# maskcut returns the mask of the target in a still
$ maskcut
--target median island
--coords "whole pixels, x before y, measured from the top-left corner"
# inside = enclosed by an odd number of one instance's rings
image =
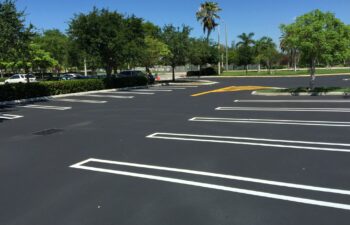
[[[274,96],[284,96],[288,95],[295,96],[300,96],[304,95],[309,96],[330,95],[343,96],[341,95],[346,96],[350,94],[350,87],[316,87],[312,90],[311,91],[309,87],[299,87],[295,88],[273,88],[269,89],[259,90],[253,92],[253,95]]]

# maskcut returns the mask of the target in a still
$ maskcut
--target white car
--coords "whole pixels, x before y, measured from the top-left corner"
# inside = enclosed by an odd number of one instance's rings
[[[37,82],[35,76],[34,76],[30,74],[27,75],[23,74],[16,74],[14,75],[9,78],[5,80],[5,84],[23,83],[27,83],[27,77],[29,77],[29,82]]]

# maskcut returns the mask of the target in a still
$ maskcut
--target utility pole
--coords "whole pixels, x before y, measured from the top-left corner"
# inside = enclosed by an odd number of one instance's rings
[[[218,69],[218,75],[222,74],[221,73],[221,68],[220,57],[221,59],[220,54],[221,56],[220,49],[220,25],[218,25],[218,52],[219,56]]]
[[[228,71],[228,38],[227,29],[227,25],[225,22],[225,37],[226,41],[225,39],[226,45],[226,71]]]
[[[84,58],[84,75],[87,76],[87,65],[86,58]]]

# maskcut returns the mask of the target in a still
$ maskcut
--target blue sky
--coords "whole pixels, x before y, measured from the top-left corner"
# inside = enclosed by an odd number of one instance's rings
[[[89,12],[93,6],[104,7],[126,14],[134,14],[161,26],[171,23],[178,25],[186,24],[193,28],[192,36],[201,37],[203,33],[201,26],[196,20],[195,15],[202,0],[48,0],[17,0],[17,5],[19,9],[25,9],[28,21],[33,23],[38,29],[44,29],[57,28],[64,31],[68,28],[68,23],[75,13],[84,13]],[[223,9],[221,16],[224,21],[227,25],[228,30],[229,42],[236,40],[238,35],[244,32],[254,32],[257,38],[264,36],[270,36],[277,42],[280,36],[279,25],[282,23],[291,23],[295,17],[315,9],[319,9],[332,12],[345,23],[350,24],[350,0],[244,0],[216,0]],[[212,38],[216,37],[215,33]]]

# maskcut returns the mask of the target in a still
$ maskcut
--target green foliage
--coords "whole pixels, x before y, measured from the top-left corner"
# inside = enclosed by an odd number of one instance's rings
[[[134,63],[139,61],[141,56],[142,50],[144,46],[144,33],[142,25],[142,19],[132,16],[127,18],[123,15],[115,11],[110,11],[106,9],[100,9],[95,8],[89,13],[76,15],[73,20],[70,21],[69,30],[69,34],[74,42],[76,42],[78,47],[82,49],[86,55],[89,55],[93,60],[98,60],[101,66],[104,67],[108,76],[112,74],[112,70],[120,67],[126,64]]]
[[[58,65],[63,67],[67,67],[68,62],[68,45],[69,40],[67,36],[58,30],[57,29],[54,29],[50,30],[45,30],[43,34],[38,36],[34,39],[34,43],[40,46],[41,49],[50,54],[51,57],[56,60]]]
[[[283,35],[282,37],[288,38],[285,41],[294,40],[296,48],[300,50],[302,54],[302,58],[309,64],[311,77],[310,88],[313,88],[315,80],[315,68],[317,63],[323,62],[329,65],[336,63],[343,62],[346,58],[350,44],[350,28],[338,19],[331,12],[323,12],[318,9],[297,18],[295,22],[289,25],[282,25],[281,28]]]
[[[34,36],[33,27],[30,23],[29,27],[25,25],[24,12],[22,11],[18,11],[15,4],[15,1],[10,0],[6,0],[0,3],[0,50],[0,62],[5,62],[5,63],[21,61],[21,63],[17,63],[17,65],[22,65],[24,70],[28,71],[30,63],[30,50],[29,46]]]
[[[145,41],[145,50],[143,51],[142,60],[142,65],[148,68],[161,63],[163,58],[168,56],[170,53],[170,51],[167,45],[158,39],[155,38],[151,36],[146,36]]]
[[[218,63],[219,59],[219,56],[218,51],[216,46],[204,39],[198,39],[192,38],[190,41],[189,58],[189,62],[194,65],[199,65],[201,66],[207,64],[214,64]]]
[[[80,80],[60,81],[49,81],[36,83],[16,84],[12,84],[0,85],[0,101],[7,101],[47,96],[72,93],[89,91],[100,90],[108,88],[116,88],[138,86],[142,86],[147,85],[148,81],[146,77],[140,77],[121,78],[99,79]]]
[[[271,38],[267,37],[262,37],[261,39],[255,42],[255,48],[256,60],[259,64],[264,63],[267,67],[270,71],[272,67],[272,66],[277,60],[279,56],[279,54],[276,48],[276,45]]]
[[[170,65],[173,69],[173,80],[175,80],[175,67],[178,66],[185,65],[187,61],[188,57],[188,52],[190,48],[190,42],[189,37],[191,30],[192,29],[187,26],[183,25],[181,30],[179,27],[175,27],[172,25],[166,25],[163,29],[162,38],[163,42],[168,46],[170,52],[163,60],[166,64]]]
[[[217,2],[206,1],[200,5],[199,11],[196,13],[196,17],[199,22],[200,20],[203,27],[203,32],[208,34],[207,35],[207,40],[209,40],[210,35],[213,30],[218,26],[218,24],[215,19],[220,19],[220,16],[217,14],[222,10],[219,6]]]
[[[240,65],[244,65],[246,69],[249,64],[253,63],[254,57],[254,50],[253,46],[255,43],[255,41],[253,39],[254,33],[250,33],[248,34],[244,33],[240,35],[237,37],[241,39],[240,43],[239,41],[236,46],[238,55],[238,64]]]

